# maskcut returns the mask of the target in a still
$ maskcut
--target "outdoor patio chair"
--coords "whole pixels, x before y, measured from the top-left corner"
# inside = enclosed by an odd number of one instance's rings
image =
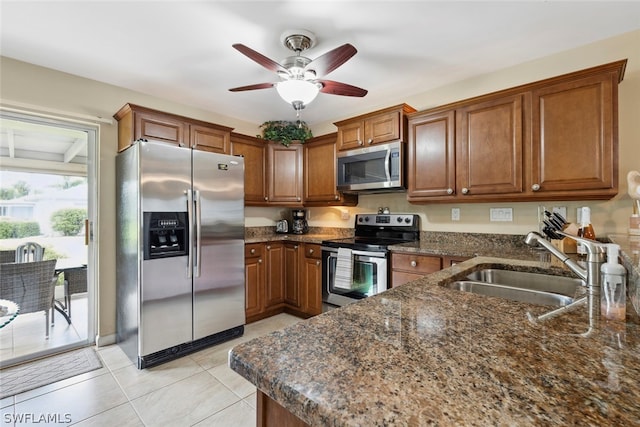
[[[49,313],[53,305],[55,272],[56,260],[49,260],[45,261],[40,261],[20,263],[10,263],[0,264],[0,298],[9,300],[18,304],[20,308],[20,315],[35,312],[44,311],[46,319],[46,338],[49,339],[49,330],[50,326],[49,317]]]
[[[64,275],[65,297],[64,295],[65,305],[69,318],[71,317],[71,294],[87,292],[87,268],[76,268],[74,269],[65,270]]]
[[[15,250],[0,250],[0,263],[11,263],[15,262],[16,252]]]
[[[42,261],[44,253],[44,248],[37,243],[33,242],[26,242],[18,246],[15,252],[15,262],[20,263],[25,262]]]

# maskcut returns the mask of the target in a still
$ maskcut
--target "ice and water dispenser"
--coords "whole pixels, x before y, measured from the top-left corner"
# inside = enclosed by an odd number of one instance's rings
[[[188,237],[187,216],[187,212],[144,212],[143,218],[144,220],[144,260],[188,255]]]

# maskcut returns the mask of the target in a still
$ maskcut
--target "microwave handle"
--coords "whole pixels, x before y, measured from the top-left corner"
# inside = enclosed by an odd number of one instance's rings
[[[386,150],[386,154],[384,162],[385,168],[386,180],[388,183],[391,182],[391,174],[390,165],[391,149],[387,149],[389,150]]]

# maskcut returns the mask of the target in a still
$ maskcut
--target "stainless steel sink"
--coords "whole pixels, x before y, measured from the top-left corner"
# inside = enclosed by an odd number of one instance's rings
[[[549,292],[574,297],[577,289],[585,284],[581,280],[577,278],[538,273],[516,271],[495,269],[484,269],[472,273],[466,277],[470,280],[491,284],[497,284],[536,291]]]
[[[546,274],[494,269],[485,269],[471,273],[466,279],[450,283],[446,286],[451,289],[523,302],[535,304],[555,306],[565,306],[573,302],[578,287],[583,284],[580,279]]]
[[[451,289],[478,294],[534,304],[556,306],[560,307],[571,303],[575,300],[569,296],[548,292],[538,291],[515,287],[467,280],[463,280],[450,283],[446,286]]]

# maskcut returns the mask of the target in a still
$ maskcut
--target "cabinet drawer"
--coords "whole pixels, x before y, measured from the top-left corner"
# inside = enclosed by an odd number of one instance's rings
[[[256,243],[254,244],[246,244],[245,247],[245,258],[254,257],[261,257],[263,256],[264,244],[260,243]]]
[[[442,269],[442,258],[438,256],[431,256],[407,254],[392,254],[392,270],[401,270],[413,273],[418,273],[427,274],[438,271]]]
[[[308,258],[321,259],[321,246],[317,244],[305,244],[305,257]]]

